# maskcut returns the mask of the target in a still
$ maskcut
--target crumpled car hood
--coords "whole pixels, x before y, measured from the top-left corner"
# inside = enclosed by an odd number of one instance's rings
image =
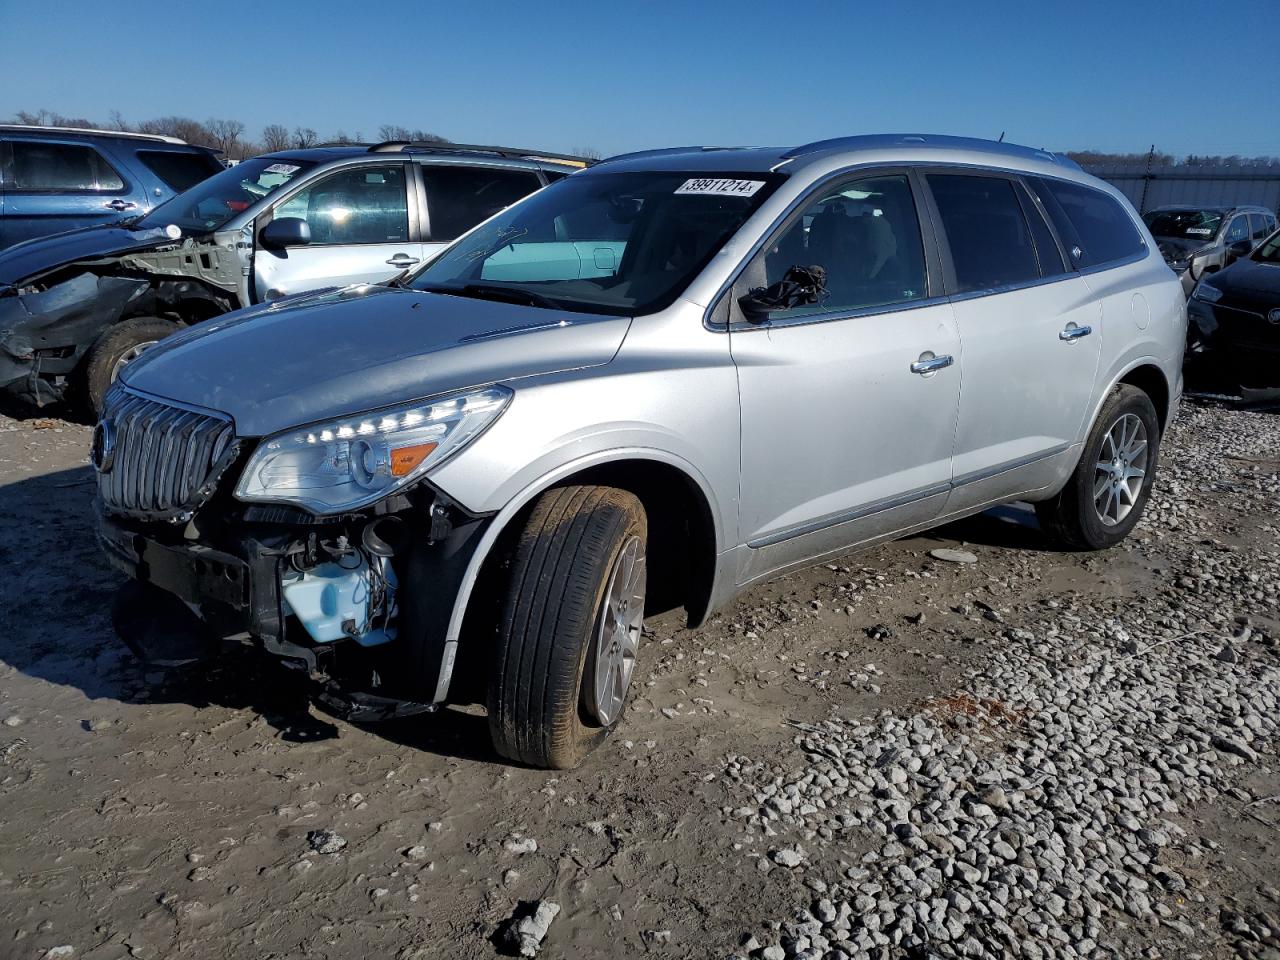
[[[134,231],[113,225],[102,225],[31,239],[0,251],[0,285],[19,285],[62,266],[75,262],[117,256],[154,248],[175,242],[160,229]]]
[[[1193,253],[1207,247],[1204,240],[1192,240],[1170,237],[1157,237],[1157,246],[1164,259],[1169,262],[1186,259]]]
[[[631,318],[556,311],[378,286],[364,286],[306,294],[206,321],[160,343],[124,369],[122,379],[128,386],[162,398],[231,414],[239,436],[259,437],[304,424],[370,410],[478,385],[605,364],[618,352]]]

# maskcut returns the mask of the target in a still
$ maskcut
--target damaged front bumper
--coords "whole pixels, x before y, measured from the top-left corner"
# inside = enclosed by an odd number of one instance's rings
[[[224,643],[256,645],[314,680],[314,697],[324,710],[355,722],[385,719],[436,709],[435,690],[448,687],[445,637],[459,587],[489,519],[462,514],[456,507],[439,505],[381,516],[356,516],[331,524],[285,511],[251,509],[266,520],[223,525],[220,533],[191,536],[192,527],[138,522],[109,514],[99,506],[96,532],[101,549],[112,564],[135,581],[118,599],[114,620],[121,637],[144,661],[173,666],[215,656]],[[382,633],[371,643],[372,632],[348,620],[345,635],[318,641],[312,632],[322,634],[294,594],[295,612],[284,593],[302,577],[330,566],[332,544],[362,544],[366,528],[391,518],[403,529],[403,536],[385,559],[398,586],[396,607],[381,623]],[[315,609],[331,613],[343,601],[331,590]],[[280,523],[273,514],[300,519],[300,523]]]
[[[40,405],[62,399],[68,376],[73,373],[101,331],[119,318],[127,306],[148,290],[148,281],[129,277],[101,276],[85,272],[41,291],[21,292],[13,286],[0,291],[0,388],[29,402]]]

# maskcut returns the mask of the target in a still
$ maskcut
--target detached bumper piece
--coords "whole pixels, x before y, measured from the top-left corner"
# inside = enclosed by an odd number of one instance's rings
[[[332,715],[353,723],[376,722],[435,712],[439,707],[438,703],[425,704],[381,696],[371,693],[349,689],[334,680],[325,681],[313,698],[317,705]]]

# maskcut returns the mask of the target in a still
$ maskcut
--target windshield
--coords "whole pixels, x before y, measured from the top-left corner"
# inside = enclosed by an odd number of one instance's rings
[[[1223,214],[1215,211],[1187,209],[1149,212],[1144,218],[1152,234],[1157,237],[1207,241],[1216,235],[1223,219]]]
[[[1268,238],[1252,253],[1251,258],[1258,262],[1272,264],[1280,264],[1280,232],[1275,232]]]
[[[254,158],[228,168],[159,206],[137,222],[137,227],[145,229],[175,224],[186,233],[200,234],[217,230],[235,216],[277,190],[313,164],[307,161]]]
[[[719,174],[708,176],[677,172],[581,173],[565,178],[503,212],[447,249],[409,283],[414,289],[512,301],[544,307],[620,315],[649,314],[670,305],[783,179],[775,174]]]

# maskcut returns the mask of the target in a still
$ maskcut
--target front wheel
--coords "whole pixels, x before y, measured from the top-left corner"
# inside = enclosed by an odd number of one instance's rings
[[[84,393],[95,414],[100,413],[107,392],[125,366],[161,339],[181,329],[178,324],[157,318],[135,317],[115,324],[104,331],[91,348],[84,363]]]
[[[1103,550],[1122,541],[1137,524],[1147,501],[1156,470],[1160,440],[1160,425],[1154,406],[1145,392],[1129,384],[1118,384],[1102,406],[1083,449],[1081,459],[1064,489],[1053,499],[1036,504],[1037,515],[1044,531],[1071,549]]]
[[[509,567],[508,588],[500,618],[488,697],[489,725],[496,749],[510,759],[533,766],[563,769],[575,766],[613,730],[622,716],[640,642],[645,601],[647,518],[638,498],[623,490],[598,486],[568,486],[548,491],[536,501],[515,544]]]

